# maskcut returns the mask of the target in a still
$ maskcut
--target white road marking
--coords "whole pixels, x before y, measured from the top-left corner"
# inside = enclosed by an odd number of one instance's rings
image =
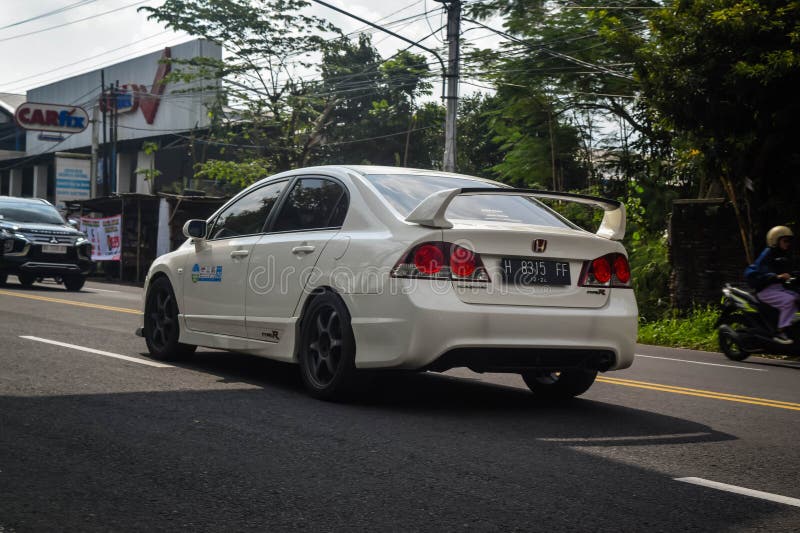
[[[800,499],[789,497],[737,486],[694,477],[688,477],[684,478],[675,478],[675,480],[688,483],[715,489],[762,499],[793,506],[800,507]]]
[[[673,434],[658,435],[620,436],[595,437],[553,438],[537,438],[536,440],[548,442],[572,442],[578,444],[584,442],[589,443],[596,442],[619,441],[648,441],[674,439],[675,440],[681,439],[702,437],[712,435],[708,432],[697,432],[693,433]]]
[[[711,366],[723,367],[730,368],[753,371],[767,372],[768,370],[764,369],[750,368],[752,367],[712,363],[688,360],[673,358],[635,354],[636,357],[640,357],[647,358],[674,361],[685,363],[697,364]]]
[[[103,289],[92,287],[87,287],[87,290],[92,291],[96,291],[114,293],[118,293],[121,291],[113,290]]]
[[[20,338],[54,345],[68,348],[104,356],[141,364],[159,368],[173,368],[173,366],[144,359],[132,357],[86,347],[38,337],[32,336],[20,336]]]

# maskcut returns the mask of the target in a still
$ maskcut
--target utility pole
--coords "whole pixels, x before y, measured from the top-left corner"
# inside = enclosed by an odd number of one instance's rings
[[[103,157],[102,194],[105,197],[109,196],[110,192],[108,184],[108,159],[107,155],[108,151],[106,132],[107,134],[107,115],[106,113],[108,105],[104,75],[104,70],[101,70],[101,99],[102,121],[102,128],[103,148],[102,153]]]
[[[114,192],[119,193],[118,186],[118,171],[117,167],[118,159],[117,147],[118,133],[118,103],[119,81],[117,80],[113,86],[112,84],[112,101],[111,124],[112,128],[111,137],[112,146],[111,159],[111,178],[112,188]]]
[[[446,104],[445,143],[443,169],[448,172],[456,172],[457,134],[457,121],[460,57],[460,34],[461,0],[450,0],[449,4],[443,0],[437,0],[444,4],[448,14],[447,27],[448,57],[448,68],[446,76],[447,86]]]
[[[98,150],[98,143],[99,145],[98,134],[99,110],[100,100],[98,100],[97,105],[93,106],[92,112],[91,153],[90,186],[90,197],[93,198],[97,197],[97,182]],[[101,92],[101,99],[102,97],[102,90]]]
[[[342,9],[322,0],[310,0],[316,3],[359,21],[390,35],[404,41],[433,55],[440,63],[443,73],[443,98],[448,104],[448,112],[445,126],[446,140],[452,129],[452,143],[451,156],[452,162],[448,165],[448,151],[446,142],[444,158],[444,171],[455,171],[455,137],[456,127],[455,122],[457,106],[458,82],[458,42],[460,11],[461,4],[460,0],[451,0],[451,4],[455,5],[457,9],[455,28],[455,41],[450,36],[450,68],[446,69],[441,56],[435,51],[394,32]],[[445,83],[449,90],[453,79],[448,77],[455,71],[455,85],[452,89],[454,96],[452,117],[450,111],[450,96],[445,96]],[[453,54],[453,42],[455,42],[455,70],[452,66]],[[450,21],[452,6],[448,10],[448,22]],[[445,4],[445,0],[435,0],[439,2]],[[448,24],[448,35],[450,35],[450,24]]]

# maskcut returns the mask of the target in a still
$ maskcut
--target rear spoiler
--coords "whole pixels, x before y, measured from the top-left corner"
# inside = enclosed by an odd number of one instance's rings
[[[511,195],[527,196],[566,201],[594,206],[603,210],[604,214],[600,227],[595,234],[610,240],[622,240],[625,234],[626,226],[625,208],[623,203],[615,200],[580,194],[530,189],[506,188],[458,188],[441,190],[430,195],[419,203],[405,219],[408,222],[436,228],[452,228],[453,224],[444,216],[449,205],[456,196],[474,194]]]

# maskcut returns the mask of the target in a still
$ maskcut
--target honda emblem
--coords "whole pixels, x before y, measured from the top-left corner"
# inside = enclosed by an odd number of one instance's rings
[[[532,246],[532,251],[535,253],[541,253],[545,252],[547,245],[547,239],[534,239]]]

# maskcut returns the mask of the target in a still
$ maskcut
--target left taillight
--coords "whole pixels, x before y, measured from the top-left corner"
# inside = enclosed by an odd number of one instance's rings
[[[489,282],[490,280],[479,254],[457,244],[446,242],[425,242],[415,246],[398,261],[392,270],[391,276],[399,278],[448,279],[459,281]]]
[[[595,287],[632,288],[630,267],[627,258],[624,254],[612,253],[597,258],[590,261],[585,261],[578,286]]]

